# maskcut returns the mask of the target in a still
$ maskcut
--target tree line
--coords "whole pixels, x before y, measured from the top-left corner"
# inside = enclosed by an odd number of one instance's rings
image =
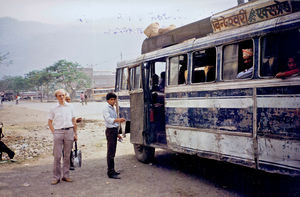
[[[36,91],[40,94],[40,98],[48,97],[57,89],[62,88],[70,93],[71,97],[75,96],[77,90],[83,89],[91,87],[91,79],[82,71],[83,67],[77,63],[72,62],[64,60],[60,60],[55,63],[41,70],[35,70],[28,73],[23,77],[21,76],[4,76],[0,81],[0,91],[12,91],[16,94],[18,94],[22,91]]]

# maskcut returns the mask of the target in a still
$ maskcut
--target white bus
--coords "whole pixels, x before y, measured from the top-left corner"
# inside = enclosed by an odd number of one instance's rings
[[[283,174],[300,175],[300,77],[297,72],[280,77],[275,76],[279,73],[288,73],[288,62],[292,57],[299,70],[300,44],[300,21],[299,2],[286,0],[273,1],[269,0],[262,0],[249,2],[188,25],[176,29],[162,35],[146,39],[142,47],[142,55],[135,59],[121,62],[117,65],[116,90],[118,97],[119,115],[127,119],[126,132],[130,132],[130,139],[134,146],[137,159],[143,162],[149,162],[154,158],[155,148],[163,148],[178,152],[197,155],[203,157],[237,164],[265,171]]]

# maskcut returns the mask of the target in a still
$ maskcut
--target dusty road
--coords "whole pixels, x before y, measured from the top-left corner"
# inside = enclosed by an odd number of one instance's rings
[[[74,104],[83,121],[79,126],[79,146],[82,151],[83,157],[82,167],[70,172],[74,182],[72,183],[62,182],[54,186],[50,185],[52,174],[52,137],[50,132],[47,128],[47,119],[48,111],[53,103],[21,103],[17,106],[13,104],[5,103],[0,108],[0,121],[4,123],[5,143],[17,152],[15,163],[7,162],[0,163],[0,196],[6,197],[15,196],[28,196],[32,197],[45,196],[123,196],[145,196],[149,197],[166,196],[204,196],[212,197],[227,196],[283,196],[298,196],[300,192],[298,189],[299,179],[290,177],[271,175],[224,163],[200,159],[192,156],[181,155],[161,150],[156,150],[155,161],[151,164],[142,164],[135,159],[134,152],[128,136],[122,143],[118,143],[116,158],[116,168],[121,171],[121,180],[114,180],[106,177],[106,145],[103,122],[101,114],[103,103],[90,103],[86,106],[81,106],[78,102]],[[32,153],[25,155],[26,151]]]

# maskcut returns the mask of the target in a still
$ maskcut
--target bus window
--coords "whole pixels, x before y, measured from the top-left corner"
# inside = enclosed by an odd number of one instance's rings
[[[223,80],[245,79],[250,79],[253,75],[253,44],[252,40],[249,40],[229,45],[225,46],[223,52]]]
[[[133,90],[134,88],[134,82],[135,68],[131,68],[129,69],[130,75],[130,79],[129,83],[130,87],[130,90]]]
[[[122,84],[121,89],[124,90],[128,90],[128,68],[124,68],[122,74]]]
[[[141,67],[139,66],[135,68],[135,76],[134,85],[134,89],[137,89],[141,88]]]
[[[141,74],[141,70],[140,66],[136,66],[138,67],[134,67],[130,69],[130,90],[138,89],[141,88],[141,77],[140,79]]]
[[[120,89],[121,78],[122,74],[121,76],[122,72],[121,73],[122,70],[121,69],[117,69],[116,78],[116,89],[115,87],[116,91],[119,91]]]
[[[279,72],[284,72],[289,70],[288,65],[288,58],[294,58],[295,60],[299,59],[300,49],[299,45],[300,41],[300,33],[298,29],[294,29],[296,30],[292,30],[275,34],[272,34],[262,37],[261,42],[261,48],[262,46],[261,55],[261,64],[259,73],[261,77],[273,77]],[[299,67],[299,62],[296,62],[297,66]]]
[[[150,86],[150,90],[153,91],[157,91],[164,92],[165,82],[165,75],[166,63],[165,59],[161,60],[158,60],[151,62],[151,71]]]
[[[194,52],[193,55],[192,82],[192,83],[196,83],[205,82],[215,81],[215,77],[216,57],[216,52],[215,48],[210,48],[210,49],[198,51]]]
[[[177,56],[170,58],[169,75],[169,85],[174,85],[183,84],[187,82],[187,55],[180,55],[178,56]]]

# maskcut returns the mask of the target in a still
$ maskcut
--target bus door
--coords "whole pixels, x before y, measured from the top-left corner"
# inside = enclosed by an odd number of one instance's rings
[[[150,96],[144,97],[147,99],[149,118],[148,124],[149,130],[149,135],[147,135],[148,139],[146,139],[148,143],[156,144],[154,143],[162,144],[166,144],[165,120],[165,96],[164,92],[165,80],[165,75],[166,63],[165,58],[161,60],[157,60],[149,62],[149,66],[147,68],[149,69],[148,80],[148,86],[146,86],[145,91]]]
[[[140,145],[144,144],[144,140],[143,136],[144,130],[145,115],[144,110],[144,92],[142,88],[142,78],[141,73],[142,75],[142,69],[141,65],[136,65],[138,66],[131,67],[129,70],[130,76],[129,80],[130,92],[129,90],[130,98],[130,113],[131,117],[130,128],[130,134],[131,132],[130,139],[131,143],[136,144],[140,144]]]

